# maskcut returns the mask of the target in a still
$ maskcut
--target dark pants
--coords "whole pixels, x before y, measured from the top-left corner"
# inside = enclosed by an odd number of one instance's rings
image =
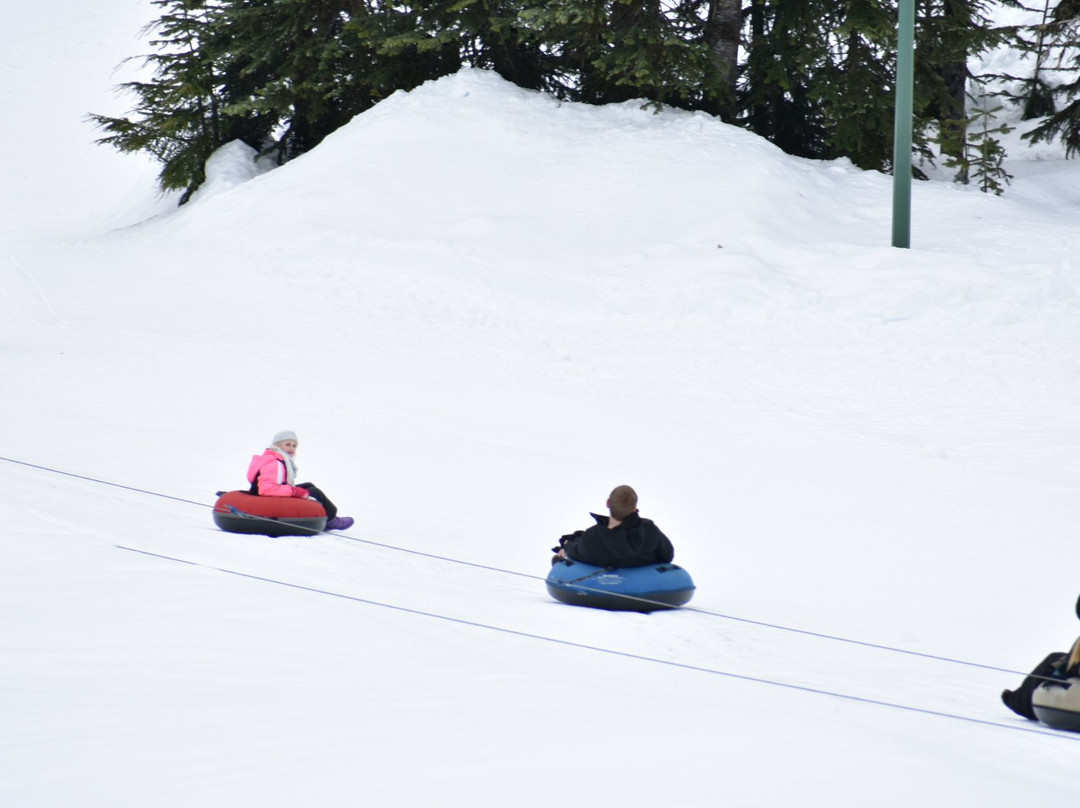
[[[326,512],[328,520],[335,518],[337,514],[337,508],[321,490],[312,483],[302,483],[297,486],[308,490],[310,495],[320,503],[324,508]]]
[[[1004,691],[1003,696],[1003,701],[1011,710],[1020,715],[1031,720],[1037,720],[1032,704],[1033,692],[1049,678],[1054,678],[1054,674],[1058,672],[1058,666],[1068,657],[1066,653],[1055,652],[1047,656],[1025,679],[1019,688],[1014,691]]]

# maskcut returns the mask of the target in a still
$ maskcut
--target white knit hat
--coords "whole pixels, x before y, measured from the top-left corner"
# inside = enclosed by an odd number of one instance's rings
[[[290,430],[283,430],[276,433],[271,443],[272,446],[287,440],[298,441],[296,433]]]

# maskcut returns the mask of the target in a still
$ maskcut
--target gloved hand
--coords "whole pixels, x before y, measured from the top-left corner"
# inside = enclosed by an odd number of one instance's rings
[[[567,543],[584,535],[584,531],[578,530],[571,534],[567,534],[560,537],[559,542],[559,548],[565,547]]]
[[[305,499],[310,498],[310,494],[307,489],[299,487],[294,487],[291,495],[295,498]]]

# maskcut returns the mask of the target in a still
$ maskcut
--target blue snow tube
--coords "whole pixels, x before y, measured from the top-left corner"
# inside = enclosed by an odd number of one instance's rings
[[[548,593],[558,601],[572,605],[619,611],[653,612],[657,610],[677,608],[689,602],[696,588],[687,570],[671,563],[625,568],[603,568],[571,560],[560,560],[552,566],[546,581]]]

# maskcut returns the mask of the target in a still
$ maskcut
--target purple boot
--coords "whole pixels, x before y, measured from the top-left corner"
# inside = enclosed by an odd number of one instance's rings
[[[345,530],[351,527],[354,523],[354,519],[350,517],[335,516],[335,517],[327,521],[324,530],[328,531],[337,530]]]

